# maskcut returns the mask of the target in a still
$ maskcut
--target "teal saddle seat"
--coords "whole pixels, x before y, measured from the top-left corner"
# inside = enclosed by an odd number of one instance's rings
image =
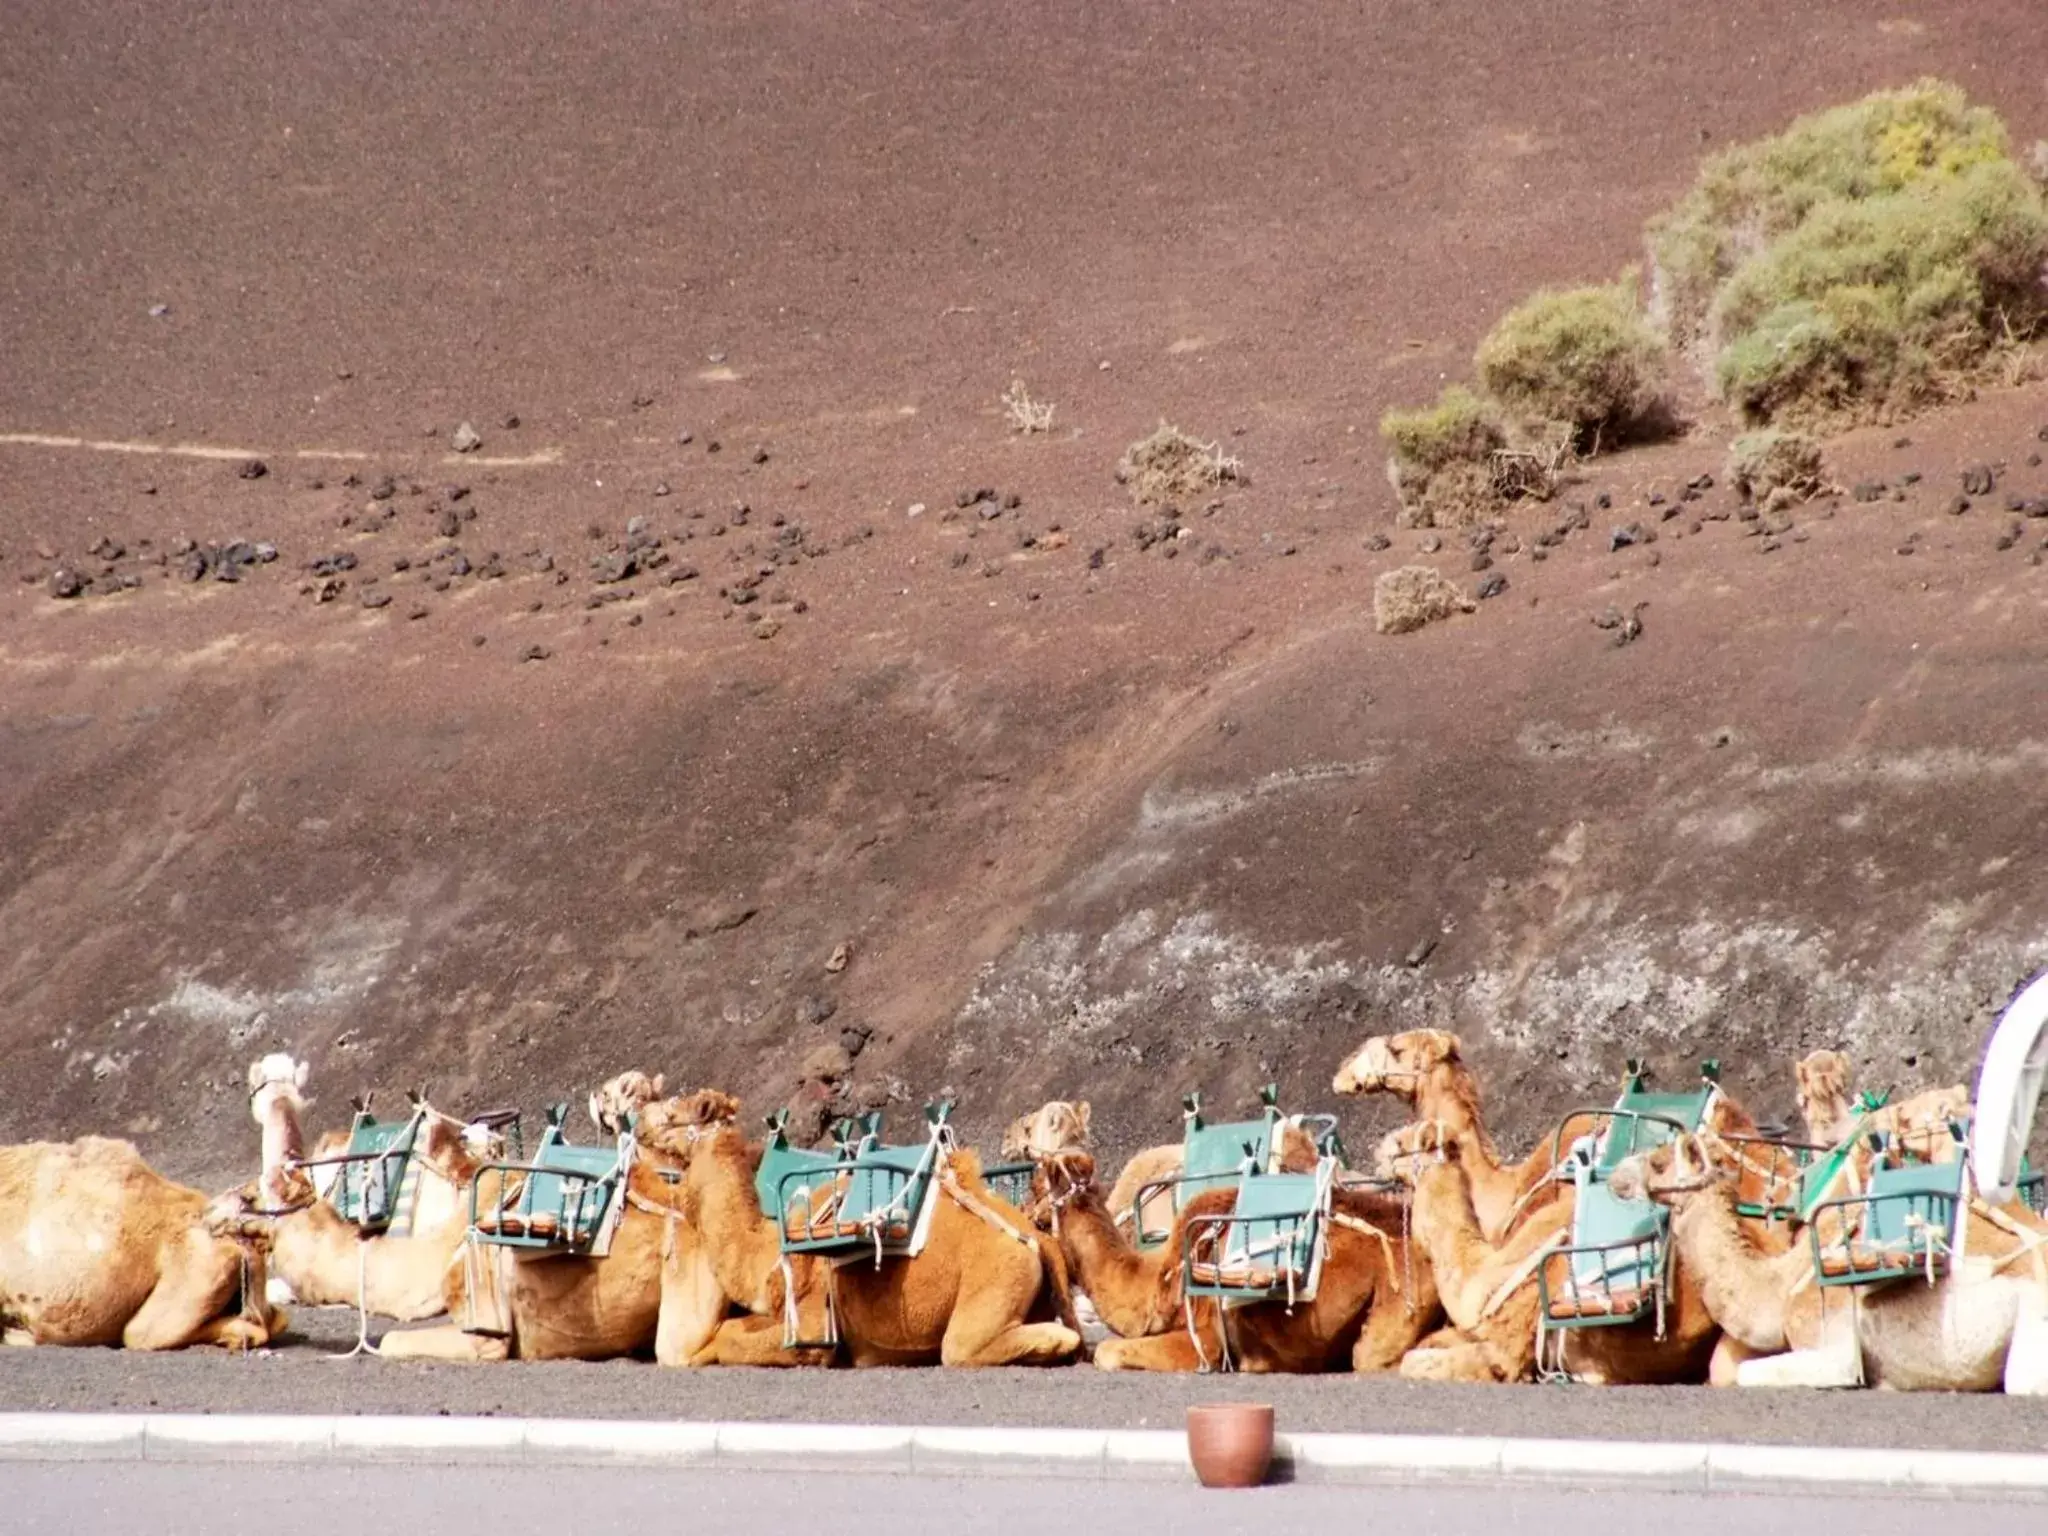
[[[611,1146],[581,1146],[568,1143],[563,1135],[567,1104],[549,1107],[546,1127],[529,1162],[489,1164],[486,1170],[518,1176],[518,1189],[487,1209],[482,1205],[486,1181],[479,1179],[471,1188],[471,1226],[477,1240],[494,1245],[571,1254],[589,1254],[598,1244],[623,1193],[632,1157],[631,1130]]]
[[[337,1155],[302,1162],[337,1213],[367,1234],[381,1233],[390,1228],[400,1212],[423,1114],[417,1111],[405,1120],[378,1121],[362,1103],[355,1110],[346,1145]],[[333,1170],[323,1178],[320,1170]]]
[[[1825,1202],[1816,1209],[1809,1228],[1816,1280],[1823,1286],[1857,1285],[1918,1275],[1930,1277],[1945,1273],[1963,1211],[1964,1159],[1941,1163],[1912,1163],[1874,1168],[1869,1189],[1865,1193]],[[1830,1212],[1839,1219],[1822,1220]]]
[[[1337,1165],[1335,1157],[1324,1157],[1314,1173],[1268,1173],[1249,1163],[1240,1172],[1232,1210],[1191,1219],[1183,1257],[1185,1292],[1192,1297],[1206,1295],[1239,1302],[1267,1300],[1313,1301],[1326,1248],[1324,1241]]]
[[[846,1256],[860,1251],[909,1253],[920,1245],[925,1213],[943,1158],[951,1145],[949,1103],[926,1106],[927,1138],[923,1144],[892,1146],[881,1143],[879,1114],[843,1127],[839,1145],[831,1154],[806,1152],[782,1146],[772,1165],[766,1151],[756,1185],[766,1214],[775,1220],[783,1252]]]
[[[1158,1248],[1170,1235],[1170,1228],[1146,1227],[1145,1211],[1161,1191],[1170,1191],[1176,1216],[1201,1194],[1235,1187],[1247,1162],[1265,1172],[1273,1165],[1279,1121],[1276,1086],[1269,1084],[1261,1091],[1262,1113],[1258,1119],[1241,1122],[1209,1123],[1202,1118],[1199,1094],[1191,1093],[1184,1098],[1183,1166],[1178,1174],[1144,1185],[1134,1199],[1135,1246],[1141,1249]]]
[[[1552,1326],[1592,1326],[1631,1323],[1654,1309],[1663,1280],[1668,1212],[1652,1201],[1619,1198],[1605,1183],[1588,1183],[1576,1193],[1571,1246],[1564,1251],[1564,1277],[1553,1285],[1549,1263],[1540,1269],[1543,1316]]]
[[[1568,1246],[1562,1250],[1563,1275],[1553,1283],[1551,1263],[1539,1267],[1542,1321],[1546,1328],[1626,1325],[1652,1313],[1661,1303],[1667,1265],[1668,1212],[1654,1201],[1617,1197],[1606,1181],[1625,1158],[1655,1149],[1703,1125],[1718,1092],[1719,1063],[1702,1063],[1698,1088],[1681,1094],[1648,1091],[1641,1063],[1631,1059],[1620,1095],[1611,1107],[1576,1111],[1559,1127],[1558,1165],[1569,1166],[1562,1143],[1564,1131],[1574,1120],[1590,1118],[1602,1125],[1588,1152],[1579,1154],[1572,1229]]]

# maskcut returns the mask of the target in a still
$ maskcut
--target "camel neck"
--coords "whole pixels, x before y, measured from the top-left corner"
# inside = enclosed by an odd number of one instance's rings
[[[1753,1349],[1783,1349],[1786,1309],[1792,1283],[1808,1261],[1804,1244],[1797,1244],[1786,1254],[1773,1258],[1758,1252],[1742,1233],[1733,1186],[1719,1185],[1687,1194],[1673,1204],[1671,1233],[1681,1263],[1697,1276],[1710,1316],[1726,1331]]]
[[[1436,1120],[1443,1123],[1463,1144],[1463,1148],[1479,1152],[1489,1164],[1499,1165],[1499,1154],[1484,1125],[1476,1086],[1462,1066],[1442,1062],[1422,1076],[1416,1096],[1417,1118]]]
[[[291,1163],[304,1156],[304,1144],[297,1106],[289,1090],[267,1085],[258,1091],[257,1116],[261,1130],[263,1186],[273,1203],[282,1204],[284,1200],[282,1181]]]
[[[722,1289],[733,1299],[756,1295],[780,1261],[781,1250],[773,1219],[762,1213],[743,1138],[737,1130],[727,1129],[713,1133],[708,1146],[699,1146],[691,1156],[692,1216],[704,1236],[712,1267]]]
[[[1132,1248],[1124,1239],[1099,1193],[1089,1188],[1076,1194],[1060,1214],[1059,1235],[1066,1258],[1082,1289],[1086,1291],[1105,1324],[1121,1336],[1134,1337],[1149,1332],[1160,1270],[1157,1258]]]

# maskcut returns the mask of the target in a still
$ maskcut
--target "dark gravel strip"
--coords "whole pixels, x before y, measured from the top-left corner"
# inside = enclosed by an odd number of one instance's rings
[[[288,1342],[265,1355],[236,1359],[208,1350],[159,1356],[107,1350],[32,1349],[0,1351],[0,1410],[434,1414],[1178,1428],[1185,1404],[1222,1397],[1273,1401],[1282,1430],[1731,1441],[2018,1451],[2048,1450],[2048,1399],[1871,1392],[1717,1391],[1708,1388],[1454,1387],[1343,1375],[1320,1377],[1164,1376],[1105,1373],[1088,1366],[1052,1370],[678,1371],[637,1362],[510,1364],[479,1367],[321,1358],[353,1340],[353,1318],[343,1313],[300,1311]]]

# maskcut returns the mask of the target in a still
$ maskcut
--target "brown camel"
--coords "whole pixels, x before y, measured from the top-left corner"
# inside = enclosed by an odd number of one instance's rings
[[[1486,1128],[1478,1084],[1462,1060],[1460,1039],[1449,1031],[1427,1029],[1369,1038],[1340,1066],[1332,1085],[1337,1093],[1351,1095],[1385,1092],[1405,1100],[1419,1120],[1437,1122],[1455,1142],[1482,1227],[1489,1238],[1496,1240],[1550,1195],[1545,1183],[1554,1163],[1555,1137],[1544,1137],[1530,1156],[1518,1163],[1505,1163]]]
[[[987,1188],[971,1151],[943,1155],[928,1200],[936,1201],[925,1246],[914,1256],[853,1256],[838,1264],[799,1254],[784,1265],[775,1221],[761,1212],[753,1178],[760,1158],[732,1122],[739,1104],[728,1095],[704,1091],[674,1107],[674,1113],[643,1117],[642,1141],[676,1158],[687,1170],[680,1194],[682,1213],[669,1272],[682,1301],[672,1347],[690,1364],[821,1364],[837,1351],[784,1347],[791,1323],[800,1341],[835,1339],[853,1366],[937,1363],[964,1366],[1055,1363],[1071,1359],[1080,1348],[1062,1256],[1011,1206]]]
[[[652,1353],[658,1364],[681,1365],[687,1358],[676,1342],[686,1299],[681,1288],[689,1277],[676,1261],[685,1244],[681,1197],[682,1164],[645,1139],[637,1138],[628,1168],[623,1210],[604,1257],[515,1249],[478,1240],[459,1244],[447,1270],[444,1300],[451,1324],[387,1332],[377,1350],[384,1357],[482,1362],[512,1358],[597,1360]],[[652,1102],[641,1111],[641,1132],[665,1123],[683,1101]]]
[[[1664,1203],[1672,1209],[1671,1233],[1684,1269],[1698,1276],[1708,1311],[1748,1357],[1733,1379],[1743,1385],[1849,1385],[1859,1380],[1900,1389],[2038,1392],[2040,1330],[2048,1307],[2048,1266],[2042,1258],[2048,1226],[2023,1205],[1994,1209],[1972,1200],[1955,1262],[1932,1284],[1918,1275],[1856,1288],[1854,1296],[1814,1283],[1812,1253],[1804,1243],[1781,1255],[1759,1251],[1736,1214],[1740,1161],[1718,1138],[1691,1134],[1623,1162],[1611,1177],[1619,1192]],[[2016,1351],[2015,1340],[2025,1334],[2030,1343]]]
[[[1563,1290],[1569,1261],[1556,1250],[1569,1243],[1576,1197],[1566,1185],[1555,1199],[1531,1211],[1499,1245],[1489,1241],[1476,1215],[1459,1140],[1445,1139],[1441,1158],[1401,1160],[1401,1175],[1413,1184],[1413,1238],[1427,1255],[1454,1332],[1415,1348],[1401,1363],[1401,1373],[1413,1379],[1510,1382],[1528,1379],[1536,1368],[1537,1323],[1542,1304],[1539,1271],[1547,1268],[1554,1287]],[[1566,1329],[1562,1336],[1562,1369],[1579,1380],[1611,1384],[1661,1384],[1706,1380],[1717,1331],[1691,1275],[1678,1265],[1661,1325],[1649,1318],[1626,1324]]]
[[[593,1125],[606,1135],[615,1137],[625,1131],[631,1119],[647,1105],[663,1098],[665,1094],[665,1075],[657,1073],[651,1076],[639,1070],[629,1070],[612,1077],[589,1096],[588,1109]]]
[[[167,1350],[207,1343],[238,1351],[262,1346],[285,1327],[285,1316],[265,1300],[269,1223],[245,1215],[232,1199],[216,1200],[163,1178],[125,1141],[88,1137],[69,1143],[36,1143],[0,1148],[0,1341],[10,1345],[115,1345],[141,1350]]]
[[[263,1129],[264,1171],[248,1202],[253,1210],[275,1217],[271,1270],[303,1305],[361,1305],[363,1312],[407,1322],[435,1316],[444,1310],[444,1290],[448,1268],[469,1227],[471,1188],[482,1166],[503,1156],[501,1140],[428,1108],[411,1156],[420,1168],[419,1194],[407,1235],[365,1235],[318,1195],[312,1182],[292,1165],[303,1133],[305,1066],[276,1053],[253,1064],[250,1073],[252,1114]],[[486,1207],[504,1192],[502,1175],[486,1175]]]
[[[1282,1300],[1223,1307],[1210,1297],[1186,1298],[1184,1257],[1191,1236],[1234,1208],[1236,1191],[1224,1188],[1197,1195],[1180,1214],[1166,1244],[1143,1251],[1130,1248],[1095,1188],[1093,1160],[1084,1152],[1064,1151],[1042,1161],[1035,1183],[1030,1217],[1058,1237],[1077,1281],[1117,1337],[1096,1345],[1096,1365],[1109,1370],[1196,1371],[1222,1364],[1226,1354],[1235,1368],[1251,1372],[1387,1371],[1443,1320],[1428,1263],[1408,1246],[1401,1203],[1384,1195],[1339,1189],[1333,1195],[1328,1249],[1315,1299],[1290,1308]]]
[[[1897,1133],[1905,1126],[1924,1143],[1908,1149],[1932,1162],[1953,1160],[1958,1145],[1945,1133],[1946,1120],[1968,1118],[1972,1102],[1969,1088],[1960,1084],[1927,1090],[1884,1105],[1866,1115],[1859,1109],[1851,1090],[1851,1060],[1844,1052],[1819,1049],[1794,1064],[1798,1104],[1810,1141],[1819,1146],[1835,1147],[1861,1124],[1862,1130]]]
[[[1542,1138],[1530,1155],[1519,1163],[1505,1164],[1485,1126],[1478,1083],[1462,1059],[1462,1041],[1450,1031],[1427,1029],[1369,1038],[1340,1066],[1332,1086],[1340,1094],[1389,1093],[1407,1102],[1419,1120],[1439,1122],[1455,1142],[1484,1233],[1496,1242],[1539,1207],[1554,1199],[1561,1187],[1550,1179],[1560,1143],[1569,1145],[1574,1127],[1586,1132],[1599,1128],[1597,1113],[1571,1116],[1556,1134]],[[1754,1134],[1757,1124],[1741,1106],[1724,1093],[1715,1095],[1708,1112],[1709,1124],[1725,1134]]]

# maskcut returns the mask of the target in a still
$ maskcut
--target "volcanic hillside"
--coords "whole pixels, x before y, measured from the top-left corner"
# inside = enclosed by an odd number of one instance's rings
[[[1087,1097],[1112,1148],[1171,1136],[1183,1089],[1235,1110],[1269,1077],[1310,1108],[1357,1037],[1429,1022],[1465,1035],[1514,1142],[1646,1055],[1672,1084],[1707,1054],[1760,1112],[1785,1113],[1795,1053],[1846,1045],[1870,1087],[1955,1079],[2013,985],[2048,959],[2048,520],[2048,389],[2029,383],[1829,443],[1831,495],[1762,530],[1725,481],[1730,424],[1709,405],[1676,443],[1596,460],[1558,499],[1518,510],[1493,546],[1397,525],[1378,417],[1458,376],[1493,318],[1538,285],[1610,279],[1712,151],[1864,92],[1938,74],[2003,114],[2019,144],[2048,132],[2048,47],[2034,0],[1952,0],[1879,13],[1859,0],[1532,4],[843,5],[209,4],[15,0],[0,64],[0,744],[0,1139],[115,1132],[190,1178],[225,1179],[255,1157],[240,1079],[261,1050],[309,1056],[323,1125],[359,1090],[427,1084],[446,1106],[539,1105],[632,1064],[740,1091],[752,1106],[890,1104],[897,1125],[943,1089],[978,1136],[1046,1095]],[[1243,477],[1165,509],[1135,504],[1115,467],[1163,419],[1237,460]],[[1488,598],[1415,634],[1375,632],[1374,578],[1417,562]]]

